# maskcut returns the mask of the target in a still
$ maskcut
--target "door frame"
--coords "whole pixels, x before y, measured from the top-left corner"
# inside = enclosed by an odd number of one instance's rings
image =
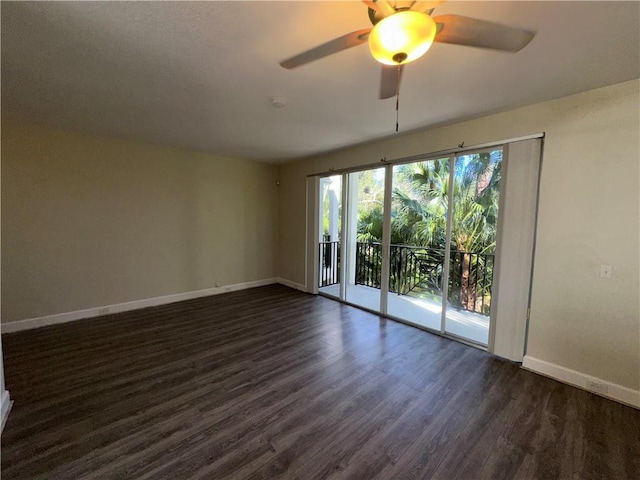
[[[544,140],[544,132],[501,141],[462,147],[452,149],[389,160],[384,157],[381,161],[385,166],[385,197],[383,235],[383,259],[388,259],[390,252],[390,227],[391,203],[390,188],[387,184],[392,182],[392,166],[425,161],[441,159],[449,157],[450,161],[451,173],[449,179],[451,184],[454,179],[455,160],[460,156],[501,148],[506,152],[510,143],[537,139]],[[381,307],[378,312],[346,301],[344,294],[344,260],[341,264],[341,293],[339,301],[344,303],[421,329],[493,353],[495,341],[495,323],[494,319],[495,301],[490,308],[489,333],[487,347],[457,336],[446,333],[444,326],[446,311],[443,307],[441,327],[440,331],[399,318],[388,314],[386,307],[388,294],[389,265],[388,260],[382,263],[388,268],[381,280],[387,285],[381,285]],[[380,163],[373,163],[350,168],[338,169],[308,175],[307,177],[321,178],[341,174],[343,178],[343,189],[342,194],[343,208],[341,238],[341,246],[344,245],[346,232],[345,225],[347,215],[345,215],[347,195],[345,184],[347,184],[347,174],[380,168]],[[503,223],[499,219],[497,223],[495,259],[498,263],[500,253],[499,240],[502,236]],[[503,205],[505,182],[501,181],[499,209]],[[317,289],[318,274],[313,279],[316,292],[323,296]],[[450,245],[446,244],[446,255],[450,263]],[[447,288],[444,288],[443,303],[446,299]],[[449,197],[453,196],[453,188],[449,188]],[[452,216],[448,215],[447,223],[452,222]],[[313,250],[317,250],[317,245],[309,245]],[[447,267],[446,278],[447,283],[449,272]],[[446,235],[450,237],[450,226]],[[532,246],[535,250],[535,238]],[[452,205],[452,198],[447,201]],[[542,154],[540,149],[540,166]],[[530,297],[531,283],[528,292]],[[327,297],[336,300],[334,296]],[[539,176],[537,186],[539,190]],[[492,291],[492,295],[499,296]],[[533,221],[537,220],[536,214]]]

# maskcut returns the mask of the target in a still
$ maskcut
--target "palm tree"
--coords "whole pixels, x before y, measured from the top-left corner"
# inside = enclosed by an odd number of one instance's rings
[[[451,279],[452,283],[459,283],[459,302],[465,309],[474,310],[476,282],[471,272],[479,267],[478,260],[473,261],[473,255],[492,252],[495,248],[497,215],[502,151],[462,156],[456,160],[454,167],[452,223],[452,261],[461,273],[459,279]],[[398,185],[393,192],[392,234],[396,235],[398,243],[443,250],[446,242],[446,225],[448,209],[449,163],[447,159],[413,164],[397,170]]]
[[[397,169],[395,178],[399,181],[393,192],[392,235],[396,233],[396,239],[393,243],[439,248],[444,246],[446,235],[446,217],[448,200],[449,180],[449,167],[448,160],[438,160],[430,162],[421,162],[417,164],[402,166]]]
[[[484,265],[485,259],[481,254],[492,253],[495,249],[502,152],[498,150],[493,152],[468,155],[457,158],[454,164],[451,246],[453,271],[459,273],[453,274],[449,284],[455,289],[450,291],[450,299],[468,310],[475,310],[476,280],[473,274],[477,269],[490,269],[488,277],[492,274],[492,264]],[[428,255],[437,257],[433,261],[441,262],[442,253],[445,249],[450,181],[450,163],[448,159],[444,159],[394,167],[394,187],[392,200],[391,243],[397,245],[423,246]],[[358,220],[358,241],[367,243],[382,242],[383,213],[380,204],[360,213]],[[483,284],[481,288],[486,291],[491,287]]]
[[[456,171],[454,175],[454,202],[452,222],[452,237],[460,266],[460,303],[466,310],[475,310],[476,298],[476,279],[472,272],[477,269],[488,267],[480,264],[488,258],[480,255],[495,251],[499,187],[501,175],[501,150],[490,153],[486,153],[463,157],[456,161]],[[493,265],[490,265],[492,274]],[[483,289],[488,287],[482,284]]]

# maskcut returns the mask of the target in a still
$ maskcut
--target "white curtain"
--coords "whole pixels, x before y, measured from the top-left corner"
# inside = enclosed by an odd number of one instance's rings
[[[489,350],[501,357],[520,362],[522,361],[525,351],[534,246],[542,139],[530,139],[505,145],[503,154],[502,187],[500,198],[496,264],[492,292],[492,310],[491,315],[493,326],[489,343]]]

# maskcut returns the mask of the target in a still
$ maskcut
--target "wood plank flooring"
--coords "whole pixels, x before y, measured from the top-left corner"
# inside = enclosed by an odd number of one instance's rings
[[[337,479],[529,479],[640,479],[640,411],[622,405],[526,371],[479,350],[328,300],[275,285],[2,336],[7,386],[15,402],[2,436],[2,479]]]

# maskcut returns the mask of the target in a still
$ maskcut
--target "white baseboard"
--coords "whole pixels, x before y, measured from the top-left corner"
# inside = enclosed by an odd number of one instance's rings
[[[252,288],[281,282],[274,278],[259,280],[183,293],[169,295],[110,305],[102,306],[81,310],[33,318],[7,323],[3,323],[0,327],[1,333],[9,333],[63,323],[105,315],[172,303],[176,302]]]
[[[306,293],[307,291],[306,285],[301,284],[282,278],[278,278],[276,279],[277,283],[278,283],[286,286]]]
[[[10,411],[13,403],[10,398],[9,391],[5,390],[0,398],[0,434],[3,430]]]
[[[528,356],[524,356],[522,367],[533,372],[538,373],[596,394],[628,405],[640,409],[640,391],[607,381],[573,370],[554,364]]]

